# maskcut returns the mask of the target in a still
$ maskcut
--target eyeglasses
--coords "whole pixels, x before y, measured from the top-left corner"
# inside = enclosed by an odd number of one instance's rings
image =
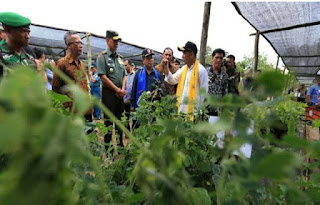
[[[70,42],[69,44],[82,45],[84,44],[80,41],[77,42]]]

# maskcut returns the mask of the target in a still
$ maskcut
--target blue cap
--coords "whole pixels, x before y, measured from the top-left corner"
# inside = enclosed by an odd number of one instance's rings
[[[92,62],[91,65],[91,67],[95,67],[96,69],[96,66],[97,68],[96,63]]]

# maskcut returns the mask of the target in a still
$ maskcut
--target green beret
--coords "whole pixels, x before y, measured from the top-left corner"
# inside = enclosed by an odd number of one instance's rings
[[[13,27],[29,27],[29,26],[31,23],[30,19],[26,17],[20,15],[16,13],[10,12],[4,12],[0,13],[0,22],[4,25],[5,25]]]

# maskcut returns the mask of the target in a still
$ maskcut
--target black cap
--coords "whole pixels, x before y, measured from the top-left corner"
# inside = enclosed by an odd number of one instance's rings
[[[146,57],[150,55],[154,55],[153,51],[150,49],[144,49],[142,52],[142,57]]]
[[[173,61],[173,63],[178,63],[180,66],[180,63],[178,59],[174,58]]]
[[[189,51],[193,52],[196,56],[197,52],[197,46],[192,42],[188,41],[185,45],[184,47],[178,47],[178,50],[181,51]]]
[[[107,30],[106,33],[106,38],[112,39],[116,41],[119,41],[117,40],[121,41],[121,37],[120,39],[118,32],[110,30]]]

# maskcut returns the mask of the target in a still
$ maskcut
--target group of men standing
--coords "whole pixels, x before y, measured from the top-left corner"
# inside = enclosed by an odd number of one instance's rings
[[[139,98],[143,92],[148,91],[152,92],[157,88],[161,88],[162,95],[176,95],[178,100],[178,112],[186,114],[192,119],[199,108],[200,103],[204,101],[204,97],[199,94],[201,89],[210,95],[214,95],[220,97],[228,93],[239,94],[238,88],[238,84],[240,80],[240,75],[235,66],[235,58],[232,54],[226,57],[226,69],[222,69],[224,65],[225,50],[219,49],[215,49],[212,54],[212,65],[207,69],[199,63],[196,56],[198,51],[197,47],[194,43],[189,41],[183,46],[177,49],[183,53],[182,57],[185,64],[181,69],[179,66],[180,62],[173,57],[173,50],[165,47],[160,65],[154,66],[154,52],[150,49],[145,49],[141,52],[143,67],[134,73],[134,66],[129,59],[123,60],[123,57],[117,53],[118,44],[121,39],[116,31],[107,30],[106,35],[107,49],[98,55],[96,62],[91,67],[93,68],[88,76],[85,65],[80,59],[80,55],[82,54],[83,46],[80,36],[75,32],[69,31],[65,34],[64,39],[68,51],[65,57],[58,60],[56,65],[58,69],[64,73],[80,86],[85,92],[89,93],[91,88],[91,94],[99,96],[100,92],[94,91],[95,87],[100,87],[100,81],[102,84],[102,102],[119,120],[125,111],[128,113],[135,110],[139,105]],[[0,42],[0,55],[2,64],[1,68],[6,68],[15,63],[30,65],[29,61],[38,63],[24,51],[23,46],[27,46],[30,38],[29,19],[13,13],[6,12],[0,14],[0,21],[3,26],[6,38]],[[67,94],[72,100],[72,96],[66,88],[66,83],[58,76],[54,74],[52,82],[52,90],[58,93]],[[108,132],[105,136],[106,149],[108,149],[111,141],[112,132]],[[92,117],[93,109],[90,109],[84,114],[85,120],[92,121]],[[113,123],[105,116],[105,125],[109,127]],[[120,138],[120,146],[123,146],[121,130],[117,128]],[[68,102],[63,105],[67,108],[72,108],[72,102]],[[219,114],[213,109],[209,114],[215,116]],[[101,113],[95,117],[101,118]],[[5,72],[1,69],[1,76]]]

